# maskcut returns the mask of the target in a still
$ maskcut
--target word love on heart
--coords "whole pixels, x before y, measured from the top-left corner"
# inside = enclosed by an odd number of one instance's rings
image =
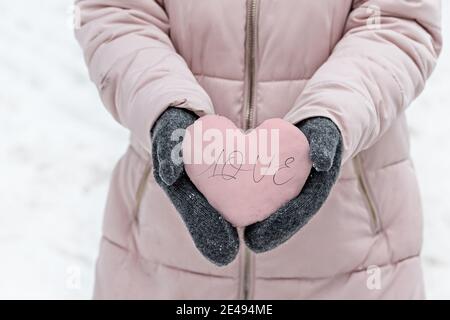
[[[309,145],[307,139],[300,130],[291,124],[281,119],[273,119],[267,120],[253,130],[245,132],[239,129],[228,119],[222,116],[210,115],[198,119],[194,124],[187,128],[182,146],[183,156],[186,172],[194,184],[212,206],[218,210],[225,218],[234,225],[240,227],[246,226],[265,219],[287,202],[299,194],[310,172],[312,166],[309,157]]]

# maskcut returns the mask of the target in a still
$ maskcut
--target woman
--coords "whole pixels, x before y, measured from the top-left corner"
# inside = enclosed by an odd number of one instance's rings
[[[422,227],[420,199],[413,167],[410,157],[405,109],[421,92],[434,67],[441,48],[440,25],[440,0],[399,1],[381,0],[354,1],[258,0],[78,0],[82,26],[75,32],[84,51],[91,78],[96,84],[105,105],[114,118],[131,131],[131,145],[115,169],[108,200],[97,270],[95,298],[284,299],[322,298],[423,299],[424,293],[420,257]],[[192,184],[181,167],[170,163],[168,155],[171,148],[170,133],[177,128],[186,128],[199,116],[216,113],[225,116],[241,128],[251,128],[270,118],[281,118],[295,125],[306,135],[311,146],[312,173],[301,193],[266,220],[239,231],[223,220]]]

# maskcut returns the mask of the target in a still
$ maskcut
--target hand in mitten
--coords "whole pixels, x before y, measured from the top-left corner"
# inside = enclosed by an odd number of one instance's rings
[[[313,168],[302,190],[298,196],[287,203],[266,219],[262,221],[249,226],[245,230],[244,238],[247,246],[255,252],[264,252],[275,248],[289,239],[307,223],[321,207],[327,198],[333,186],[336,181],[340,170],[342,151],[342,138],[338,129],[334,123],[327,118],[319,117],[307,119],[296,125],[306,136],[310,145],[310,157],[313,164]]]
[[[229,264],[237,255],[239,248],[239,239],[237,230],[214,209],[192,183],[185,172],[183,163],[174,161],[171,153],[179,151],[174,148],[182,142],[172,138],[172,133],[178,129],[185,129],[195,121],[197,117],[192,113],[183,109],[169,108],[160,116],[151,132],[152,138],[152,151],[155,179],[168,196],[185,223],[197,248],[206,258],[215,264],[221,266]]]

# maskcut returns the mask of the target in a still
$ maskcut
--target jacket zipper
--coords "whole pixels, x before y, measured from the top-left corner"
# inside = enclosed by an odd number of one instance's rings
[[[249,300],[251,292],[251,286],[252,262],[252,254],[248,247],[244,247],[244,249],[241,258],[240,273],[241,271],[240,278],[240,287],[239,298],[242,300]],[[244,229],[241,230],[244,231]],[[242,234],[243,236],[243,231]]]
[[[254,94],[255,80],[256,60],[257,28],[257,22],[258,0],[247,0],[246,32],[245,64],[245,95],[244,99],[245,103],[244,110],[245,116],[244,129],[247,130],[253,126],[254,116]]]
[[[371,226],[375,234],[380,231],[380,220],[373,200],[371,196],[369,187],[366,176],[365,177],[364,169],[361,156],[357,155],[354,159],[355,168],[357,172],[358,182],[363,195],[365,199],[370,212]]]
[[[245,73],[244,112],[245,116],[243,125],[245,130],[252,128],[254,124],[254,95],[255,79],[256,61],[255,57],[256,53],[257,35],[257,24],[258,0],[247,0],[246,24],[245,65]],[[240,294],[241,299],[246,300],[250,298],[252,277],[252,253],[246,246],[243,251],[240,279]]]

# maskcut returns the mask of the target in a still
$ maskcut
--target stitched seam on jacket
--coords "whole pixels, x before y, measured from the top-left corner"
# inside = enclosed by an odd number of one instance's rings
[[[129,250],[125,247],[111,240],[107,237],[103,236],[104,240],[113,246],[121,250],[125,251],[125,254],[129,254],[134,256],[140,261],[146,263],[150,263],[156,266],[161,266],[171,270],[187,273],[204,277],[234,280],[238,277],[217,275],[200,272],[186,269],[144,258]],[[367,267],[363,268],[359,268],[354,270],[333,274],[328,276],[318,277],[269,277],[259,276],[255,277],[256,279],[265,280],[322,280],[334,278],[342,276],[350,275],[356,273],[365,272],[367,269]],[[378,265],[379,268],[392,267],[401,263],[420,257],[420,255],[416,254],[400,259],[396,261],[385,263],[387,264]],[[143,268],[143,272],[148,275],[152,275],[144,269]],[[121,264],[125,261],[126,257],[125,257]]]
[[[365,172],[367,173],[371,173],[388,169],[390,169],[393,167],[398,166],[411,161],[411,158],[409,157],[398,160],[389,163],[377,168],[373,169],[369,169],[365,168]],[[353,181],[357,179],[357,177],[356,176],[352,177],[353,176],[349,177],[340,177],[337,182],[337,183],[341,181],[342,182]]]
[[[406,157],[408,158],[404,158],[400,160],[396,161],[393,162],[385,165],[379,168],[378,170],[382,170],[395,166],[402,164],[406,162],[409,162],[411,160],[410,157]]]
[[[382,171],[387,169],[391,169],[393,167],[408,163],[411,160],[410,157],[399,160],[395,161],[394,161],[391,163],[386,164],[377,168],[370,169],[366,168],[365,167],[365,172],[368,173],[370,173]]]
[[[271,280],[275,281],[280,280],[322,280],[330,279],[338,277],[347,276],[357,273],[366,272],[368,267],[360,268],[354,270],[333,274],[328,276],[316,277],[268,277],[260,276],[256,279],[265,280]],[[397,265],[421,257],[418,253],[417,255],[412,255],[398,260],[393,262],[389,262],[381,265],[377,265],[378,268],[394,267]]]
[[[201,77],[214,79],[221,80],[236,82],[244,82],[244,80],[242,79],[233,79],[219,76],[209,75],[198,73],[194,73],[195,78],[196,77]],[[302,82],[310,80],[310,78],[298,78],[294,79],[284,79],[264,80],[258,80],[257,83],[262,83],[281,82]]]
[[[109,238],[110,237],[106,235],[102,235],[102,239],[104,240],[111,245],[121,250],[126,251],[126,253],[130,253],[131,251],[124,245],[120,244],[113,240]]]
[[[148,263],[152,264],[156,266],[160,266],[166,268],[170,270],[186,273],[190,274],[204,277],[213,278],[223,279],[234,280],[238,278],[236,277],[228,276],[224,275],[210,274],[202,272],[187,269],[167,264],[153,260],[142,257],[137,255],[137,259],[142,263],[148,264]],[[142,269],[145,274],[150,275],[150,273],[144,269]]]
[[[299,78],[295,79],[284,79],[266,80],[258,80],[257,83],[264,83],[281,82],[306,82],[310,80],[310,78],[302,78],[298,79]]]
[[[119,249],[126,251],[126,254],[130,254],[135,256],[139,260],[145,263],[149,263],[153,264],[157,266],[161,266],[171,270],[182,272],[205,277],[209,277],[232,280],[237,279],[237,277],[217,275],[200,272],[195,271],[182,268],[152,260],[142,257],[133,252],[129,250],[125,247],[111,240],[108,237],[104,236],[102,237],[109,243]],[[343,276],[366,271],[367,267],[363,267],[354,270],[333,274],[329,276],[317,277],[269,277],[259,276],[255,277],[256,279],[267,280],[316,280],[329,279],[341,276]],[[386,264],[376,265],[380,268],[388,267],[392,267],[401,263],[420,257],[420,254],[415,254],[392,262],[384,263]],[[143,268],[143,272],[148,275],[151,274],[144,269]]]
[[[305,94],[309,91],[313,89],[318,89],[329,86],[335,87],[339,87],[347,89],[347,90],[356,92],[365,102],[372,106],[373,106],[373,104],[371,100],[372,99],[368,97],[360,90],[348,84],[344,83],[339,83],[335,81],[328,80],[324,80],[310,85],[306,88],[305,88],[304,92]]]
[[[191,274],[200,276],[218,278],[234,280],[238,277],[236,277],[221,275],[210,274],[191,270],[186,269],[167,264],[153,260],[145,258],[136,253],[131,250],[129,250],[126,246],[119,244],[113,240],[112,240],[107,236],[103,235],[102,238],[108,243],[118,249],[124,251],[124,254],[127,255],[129,254],[133,256],[138,260],[145,263],[149,263],[157,266],[161,266],[171,270],[178,271]],[[151,274],[144,269],[143,268],[143,272],[148,275]]]

